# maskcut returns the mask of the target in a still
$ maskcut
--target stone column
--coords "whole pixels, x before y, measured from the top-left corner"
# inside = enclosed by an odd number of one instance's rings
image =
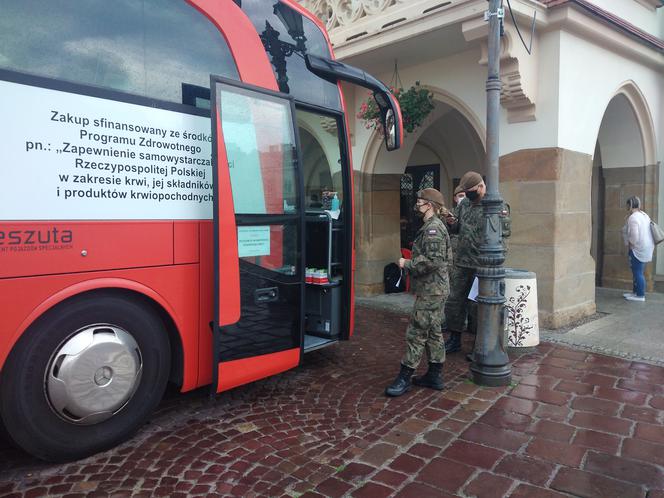
[[[400,256],[400,174],[363,174],[358,172],[355,177],[356,193],[356,259],[355,290],[357,296],[369,296],[383,293],[383,270],[386,264],[397,261]]]
[[[500,189],[505,200],[511,206],[512,220],[512,236],[507,242],[508,250],[505,266],[533,271],[537,274],[539,320],[543,327],[558,328],[595,312],[595,263],[590,254],[591,236],[591,185],[592,159],[590,155],[557,148],[520,150],[500,158]]]

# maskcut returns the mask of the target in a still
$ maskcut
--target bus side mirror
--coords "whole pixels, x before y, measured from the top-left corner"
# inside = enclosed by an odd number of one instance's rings
[[[381,125],[384,131],[385,143],[388,151],[400,149],[403,139],[403,126],[400,108],[397,100],[386,85],[377,79],[358,68],[334,60],[313,55],[314,54],[306,54],[305,61],[307,68],[313,73],[320,77],[336,84],[339,80],[349,82],[372,90],[381,115]]]
[[[399,149],[401,145],[402,135],[397,123],[401,123],[399,104],[391,94],[387,94],[380,92],[375,92],[374,97],[379,108],[381,116],[381,124],[384,136],[385,144],[388,151],[393,151]]]

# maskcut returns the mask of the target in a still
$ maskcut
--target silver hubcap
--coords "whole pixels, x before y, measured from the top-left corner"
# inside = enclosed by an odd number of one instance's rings
[[[45,377],[46,393],[52,409],[61,417],[70,422],[81,425],[91,425],[110,418],[124,407],[134,394],[140,382],[143,364],[141,353],[137,343],[129,333],[115,326],[104,324],[83,327],[61,344],[52,356]]]

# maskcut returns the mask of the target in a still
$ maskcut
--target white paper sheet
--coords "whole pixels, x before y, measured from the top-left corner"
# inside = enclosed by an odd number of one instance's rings
[[[475,277],[469,293],[468,295],[468,299],[475,301],[478,294],[478,287],[479,283],[477,277]]]

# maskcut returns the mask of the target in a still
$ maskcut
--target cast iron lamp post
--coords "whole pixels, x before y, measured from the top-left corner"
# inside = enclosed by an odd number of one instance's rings
[[[274,5],[273,12],[282,22],[287,29],[288,33],[296,43],[296,47],[299,52],[305,53],[306,49],[306,38],[304,35],[304,27],[302,15],[294,10],[279,2]]]
[[[268,21],[265,22],[265,30],[259,35],[266,50],[270,55],[277,74],[277,82],[281,91],[285,93],[290,93],[290,89],[288,83],[286,59],[296,52],[302,55],[306,54],[306,38],[304,33],[302,16],[298,13],[281,3],[276,3],[274,7],[274,13],[287,29],[288,33],[295,42],[295,44],[280,40],[280,32],[272,27]]]
[[[508,385],[511,381],[511,368],[508,357],[504,349],[503,339],[505,327],[504,303],[505,275],[503,266],[505,255],[502,243],[502,226],[500,218],[503,202],[498,189],[499,181],[499,130],[501,81],[499,72],[500,68],[500,41],[504,11],[502,7],[502,0],[489,0],[489,9],[485,16],[489,23],[488,48],[488,77],[486,85],[487,95],[487,153],[486,158],[488,191],[482,201],[484,221],[484,240],[480,248],[478,275],[479,279],[478,308],[478,328],[472,362],[470,368],[474,383],[486,386],[499,386]]]

